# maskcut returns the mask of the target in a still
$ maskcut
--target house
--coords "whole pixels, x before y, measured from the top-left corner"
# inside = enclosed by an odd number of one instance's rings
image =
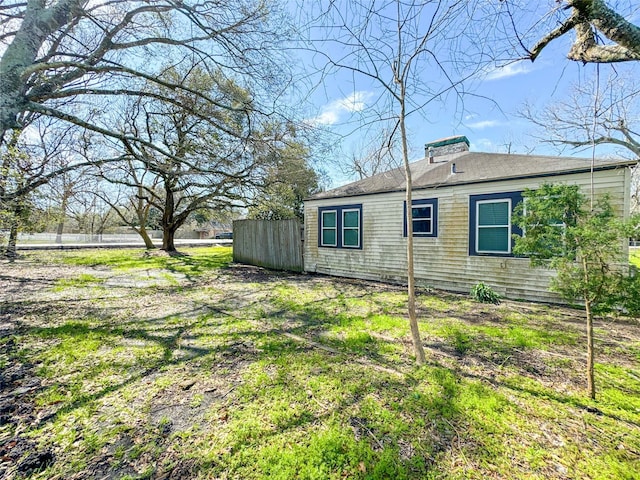
[[[413,184],[414,267],[417,284],[466,293],[481,280],[507,298],[557,302],[558,297],[547,290],[553,271],[530,267],[528,258],[514,258],[512,234],[521,233],[511,222],[512,211],[522,197],[522,191],[546,183],[577,184],[586,195],[592,186],[597,194],[609,193],[612,204],[622,217],[629,215],[631,167],[636,161],[598,159],[593,162],[593,177],[591,173],[592,160],[559,157],[470,152],[467,137],[457,136],[426,144],[424,159],[411,164]],[[347,277],[406,283],[406,247],[405,175],[402,167],[328,191],[319,193],[305,201],[304,271]]]

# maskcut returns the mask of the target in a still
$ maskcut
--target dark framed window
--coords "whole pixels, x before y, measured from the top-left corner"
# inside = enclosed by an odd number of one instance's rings
[[[512,224],[513,209],[522,199],[521,192],[507,192],[502,193],[479,195],[471,195],[469,205],[469,255],[512,256],[513,240],[513,234],[521,234],[521,230]]]
[[[337,248],[362,249],[362,204],[355,204],[353,205],[322,207],[318,207],[318,246],[323,247]]]
[[[437,237],[438,233],[438,198],[433,199],[424,199],[412,200],[412,211],[413,237]],[[404,230],[403,235],[407,237],[407,223],[406,200],[403,204],[404,218]]]

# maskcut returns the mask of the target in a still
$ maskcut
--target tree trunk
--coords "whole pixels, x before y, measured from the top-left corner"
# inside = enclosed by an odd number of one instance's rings
[[[161,224],[162,222],[163,235],[162,250],[169,252],[175,252],[176,250],[174,243],[174,238],[177,227],[174,220],[175,208],[175,204],[172,186],[166,179],[164,186],[165,194],[164,209]]]
[[[19,218],[17,214],[14,214],[11,224],[9,237],[7,247],[5,254],[6,258],[15,258],[17,255],[16,247],[17,243],[17,239],[19,227]]]
[[[61,216],[57,226],[56,234],[56,238],[55,242],[58,244],[62,244],[62,237],[64,226],[68,202],[68,198],[67,187],[65,186],[64,188],[62,201],[61,204]]]
[[[175,229],[171,228],[163,228],[163,235],[162,250],[171,253],[176,251],[174,241],[175,233]]]
[[[402,145],[402,151],[405,171],[406,185],[406,206],[407,228],[407,271],[408,293],[408,310],[412,339],[417,364],[422,365],[426,363],[426,358],[420,335],[416,311],[413,242],[412,207],[412,177],[409,163],[406,130],[405,126],[404,95],[402,95],[401,100],[400,126]]]
[[[138,229],[134,229],[141,237],[143,240],[145,244],[145,248],[149,250],[154,249],[156,248],[154,244],[148,234],[145,227],[143,226],[142,226]]]
[[[593,319],[592,306],[590,300],[585,300],[585,307],[587,324],[586,328],[587,342],[587,386],[589,397],[595,400],[596,396],[595,378],[594,371],[594,362],[595,358],[594,345]]]
[[[64,225],[64,220],[60,220],[58,223],[56,232],[56,236],[55,243],[60,244],[62,243],[62,236]]]
[[[85,2],[81,0],[64,0],[53,3],[42,0],[25,1],[26,6],[23,20],[16,31],[13,40],[7,45],[6,49],[0,58],[0,76],[2,80],[2,88],[0,88],[0,139],[6,131],[20,127],[16,118],[25,111],[26,100],[24,96],[26,89],[26,83],[29,77],[25,75],[25,70],[34,63],[40,49],[49,34],[56,31],[80,13]],[[47,7],[47,2],[53,4]]]

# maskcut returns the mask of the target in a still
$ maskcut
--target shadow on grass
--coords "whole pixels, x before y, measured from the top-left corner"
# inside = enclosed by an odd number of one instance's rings
[[[219,454],[214,459],[198,456],[192,467],[210,475],[255,472],[285,478],[295,478],[301,471],[317,473],[318,479],[328,472],[343,472],[352,478],[382,478],[440,476],[438,461],[452,449],[464,449],[464,454],[480,461],[487,459],[486,438],[474,438],[478,420],[469,416],[469,406],[459,403],[467,390],[474,387],[479,401],[491,393],[487,383],[567,405],[581,407],[579,400],[565,395],[549,396],[548,392],[506,382],[492,382],[485,377],[470,375],[436,362],[418,370],[376,351],[377,341],[332,342],[321,336],[333,326],[354,327],[364,317],[345,312],[346,300],[374,300],[368,292],[345,295],[337,289],[326,298],[305,302],[284,302],[273,293],[275,283],[267,281],[262,286],[229,294],[220,303],[200,301],[194,308],[185,308],[170,315],[144,319],[135,318],[113,325],[105,312],[90,324],[78,322],[52,327],[39,327],[25,330],[24,334],[40,338],[81,340],[93,335],[111,346],[127,346],[126,340],[137,340],[160,347],[160,354],[132,365],[136,371],[115,383],[90,393],[82,393],[63,405],[51,416],[41,420],[37,427],[142,380],[166,368],[180,366],[191,367],[209,356],[217,366],[224,365],[225,377],[236,376],[243,389],[227,407],[233,410],[230,422],[236,422],[228,452]],[[280,400],[285,403],[306,405],[305,410],[255,425],[242,425],[243,412],[256,407],[262,420],[272,413],[272,404]],[[277,365],[283,372],[281,376],[258,383],[247,366]],[[341,393],[334,401],[327,401],[309,386],[326,383],[334,379]],[[464,355],[475,350],[475,339],[458,330],[450,340]],[[285,332],[337,348],[338,354],[282,338]],[[404,369],[398,376],[372,369],[356,361],[360,356],[391,370]],[[177,437],[163,443],[163,450],[151,460],[163,469],[162,454],[171,460],[171,442],[180,443]],[[297,276],[295,281],[308,282],[309,277]],[[197,333],[199,329],[215,328],[213,332]],[[196,272],[200,264],[197,260],[192,267]],[[93,380],[89,376],[80,378],[82,382]],[[182,256],[179,265],[189,265]],[[500,341],[487,347],[499,348]],[[304,376],[297,375],[297,369],[304,371]],[[502,344],[505,355],[510,348]],[[476,383],[462,382],[468,378]]]
[[[305,411],[299,415],[282,419],[272,428],[255,436],[251,432],[245,437],[241,434],[233,441],[232,449],[225,461],[230,461],[235,452],[249,448],[262,453],[254,459],[265,472],[293,475],[302,468],[331,468],[351,472],[354,478],[365,477],[360,462],[364,461],[368,473],[379,471],[372,478],[409,475],[417,478],[434,467],[435,456],[449,447],[455,434],[450,425],[464,423],[455,404],[458,384],[445,374],[435,396],[410,396],[419,381],[400,376],[366,375],[366,368],[356,364],[343,369],[350,352],[346,351],[338,356],[322,352],[329,368],[342,384],[351,384],[349,391],[339,401],[317,412]],[[306,353],[316,355],[315,349],[283,339],[281,329],[272,327],[235,329],[231,339],[228,332],[219,333],[215,345],[206,347],[206,334],[193,334],[194,325],[167,325],[168,319],[203,313],[203,306],[175,314],[140,321],[132,320],[129,324],[109,325],[109,319],[103,319],[96,326],[76,321],[53,327],[38,327],[25,330],[23,334],[39,338],[78,341],[91,337],[99,338],[105,345],[118,346],[124,340],[139,340],[159,346],[162,353],[153,359],[147,359],[143,369],[97,391],[79,394],[33,426],[38,429],[48,423],[167,368],[194,363],[205,357],[214,357],[233,373],[242,373],[246,366],[262,361],[277,363],[288,357],[291,361]],[[412,409],[433,419],[444,414],[447,422],[434,421],[428,432],[429,438],[438,439],[423,445],[415,435],[404,438],[406,420],[400,420],[400,414],[383,403],[378,406],[397,418],[398,426],[381,423],[375,406],[361,407],[362,398],[380,392],[392,396],[392,402],[403,402],[406,396],[412,397]],[[198,328],[214,327],[246,321],[246,317],[221,307],[208,309],[209,318],[194,321]],[[308,439],[289,451],[270,447],[283,437],[301,429],[316,431],[318,424],[332,425],[327,432],[312,434]],[[322,382],[324,373],[314,374],[312,370],[304,382],[291,376],[275,389],[284,388],[283,401],[288,398],[287,392],[300,396],[315,377]],[[261,403],[261,397],[270,392],[267,388],[255,390],[253,399],[241,399],[233,406],[241,411],[253,402]],[[196,469],[216,469],[210,461],[202,459],[193,464]],[[198,346],[181,343],[184,339],[201,340]],[[92,382],[92,377],[80,374],[80,382]],[[305,327],[299,327],[295,332],[304,333]],[[346,410],[354,410],[352,414],[344,416]]]

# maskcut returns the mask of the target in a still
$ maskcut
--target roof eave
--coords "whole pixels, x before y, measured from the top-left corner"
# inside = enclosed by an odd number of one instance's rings
[[[455,186],[507,181],[514,180],[536,178],[542,178],[556,176],[562,176],[583,173],[587,173],[591,171],[591,166],[577,169],[570,169],[552,172],[540,172],[529,174],[508,176],[486,179],[479,179],[456,182],[450,182],[413,187],[413,191],[441,188]],[[353,193],[330,196],[324,196],[316,198],[312,197],[303,200],[303,202],[312,201],[317,201],[343,198],[347,198],[405,191],[404,188],[392,188],[359,193]],[[594,166],[593,171],[602,171],[615,169],[637,165],[640,160],[628,160],[604,165]]]

